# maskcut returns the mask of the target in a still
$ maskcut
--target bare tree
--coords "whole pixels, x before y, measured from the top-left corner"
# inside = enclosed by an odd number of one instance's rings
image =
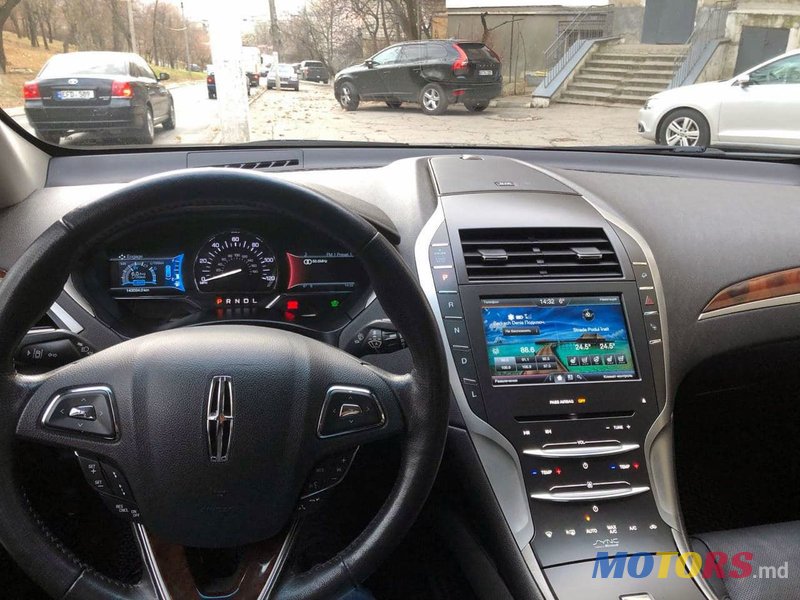
[[[6,69],[7,65],[2,33],[6,22],[15,6],[21,2],[21,0],[0,0],[0,72],[6,73]]]

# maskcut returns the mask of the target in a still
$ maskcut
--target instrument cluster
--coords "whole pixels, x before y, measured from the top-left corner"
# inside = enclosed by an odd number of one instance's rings
[[[170,219],[129,230],[110,241],[90,258],[76,280],[107,322],[124,333],[137,334],[179,325],[215,321],[272,321],[309,329],[333,330],[341,327],[349,315],[362,309],[370,291],[366,274],[357,258],[334,242],[304,228],[298,224],[275,221],[260,215],[221,216],[208,214],[188,219]]]

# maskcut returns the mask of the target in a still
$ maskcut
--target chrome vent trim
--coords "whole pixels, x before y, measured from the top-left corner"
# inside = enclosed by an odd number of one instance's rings
[[[462,251],[469,281],[513,281],[588,278],[620,278],[623,274],[617,255],[608,237],[602,228],[497,228],[493,229],[464,229],[459,231]]]

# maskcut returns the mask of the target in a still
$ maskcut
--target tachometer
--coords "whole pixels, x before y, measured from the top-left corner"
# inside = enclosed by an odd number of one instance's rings
[[[194,266],[194,276],[198,291],[213,293],[243,293],[266,292],[273,289],[277,281],[277,269],[275,253],[258,236],[241,231],[228,231],[214,236],[205,243],[198,253]]]

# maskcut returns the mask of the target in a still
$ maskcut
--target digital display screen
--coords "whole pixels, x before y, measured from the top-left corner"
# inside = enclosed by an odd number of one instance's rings
[[[637,377],[625,318],[620,295],[604,296],[540,297],[509,299],[480,299],[490,371],[494,385],[584,382],[630,379]]]
[[[159,295],[180,294],[185,292],[182,268],[184,257],[183,253],[169,258],[148,257],[124,253],[110,260],[111,292],[117,296],[148,295]]]
[[[348,291],[355,288],[361,275],[360,265],[352,253],[336,252],[328,252],[324,253],[307,253],[300,255],[286,253],[289,266],[289,279],[286,290],[305,291]]]

